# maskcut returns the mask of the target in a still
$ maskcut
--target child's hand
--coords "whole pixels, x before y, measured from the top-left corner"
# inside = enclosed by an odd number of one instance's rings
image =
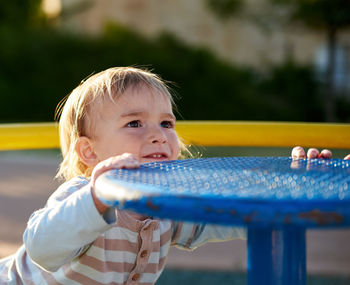
[[[136,157],[132,154],[128,153],[124,153],[124,154],[112,157],[109,158],[99,163],[94,167],[91,177],[91,186],[93,187],[97,178],[103,173],[111,169],[117,169],[126,168],[130,169],[137,168],[139,167],[139,163]]]
[[[94,188],[96,179],[102,174],[107,171],[111,169],[116,169],[127,168],[129,169],[138,168],[140,164],[136,157],[132,154],[128,153],[124,153],[124,154],[112,157],[98,163],[94,168],[91,175],[91,180],[90,184],[91,186],[93,199],[95,203],[96,207],[101,214],[105,211],[108,207],[99,200],[96,195]]]
[[[307,153],[308,154],[305,154],[305,150],[302,147],[298,146],[296,147],[294,147],[292,151],[292,158],[321,158],[328,159],[332,158],[332,153],[330,150],[326,149],[325,149],[320,152],[315,148],[310,148]]]
[[[332,153],[330,150],[326,149],[322,150],[320,154],[317,149],[313,148],[310,148],[307,153],[307,155],[305,155],[305,152],[303,148],[299,146],[295,147],[294,147],[292,151],[292,158],[323,158],[327,159],[332,158]],[[350,160],[350,154],[349,154],[343,159],[347,160]]]

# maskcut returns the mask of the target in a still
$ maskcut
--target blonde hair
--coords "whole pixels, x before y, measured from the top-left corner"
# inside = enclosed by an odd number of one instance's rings
[[[168,96],[174,107],[174,101],[165,82],[158,76],[146,70],[132,67],[116,67],[105,70],[90,77],[73,90],[65,102],[65,98],[57,107],[56,112],[56,117],[60,116],[59,123],[59,130],[61,150],[63,159],[56,176],[68,180],[76,176],[85,176],[87,177],[91,175],[91,170],[88,166],[81,162],[78,155],[75,150],[76,143],[79,137],[86,135],[88,116],[92,113],[91,106],[98,99],[110,98],[113,102],[130,87],[136,87],[144,85],[155,89]],[[180,141],[180,148],[184,149],[184,144]]]

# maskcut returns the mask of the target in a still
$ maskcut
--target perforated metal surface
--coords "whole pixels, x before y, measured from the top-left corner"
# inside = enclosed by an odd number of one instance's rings
[[[297,224],[309,227],[317,226],[350,225],[350,161],[335,159],[294,160],[290,158],[254,157],[234,157],[224,158],[190,159],[146,164],[135,170],[111,170],[98,179],[98,185],[102,198],[109,197],[104,201],[117,206],[164,218],[228,224],[270,224],[279,225]],[[104,195],[104,190],[109,195]]]

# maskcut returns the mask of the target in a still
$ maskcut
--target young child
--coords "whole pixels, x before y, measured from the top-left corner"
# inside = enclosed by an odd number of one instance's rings
[[[74,89],[68,98],[63,108],[59,124],[61,147],[63,158],[58,174],[66,180],[50,197],[45,207],[34,212],[29,219],[23,238],[24,244],[15,254],[0,261],[0,284],[154,284],[163,270],[170,246],[177,246],[184,249],[193,249],[207,242],[245,237],[244,229],[217,226],[175,222],[150,218],[134,213],[107,207],[95,195],[94,182],[100,174],[111,168],[136,168],[143,163],[178,159],[181,145],[174,129],[176,119],[172,111],[173,100],[166,86],[158,76],[149,72],[134,68],[122,67],[109,69],[91,77]]]

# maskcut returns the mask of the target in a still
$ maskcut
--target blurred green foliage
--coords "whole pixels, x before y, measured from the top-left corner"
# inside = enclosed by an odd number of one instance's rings
[[[350,27],[350,0],[320,0],[316,1],[304,0],[269,0],[272,2],[288,9],[289,11],[289,22],[300,22],[311,28],[325,33],[327,40],[327,68],[324,75],[325,89],[325,94],[324,99],[326,119],[329,121],[333,121],[338,117],[340,112],[338,108],[339,102],[336,102],[336,97],[340,93],[336,90],[335,83],[336,57],[336,49],[339,44],[339,36],[340,30],[345,28]]]
[[[4,0],[0,0],[0,26],[9,26],[16,27],[31,26],[43,21],[45,18],[43,14],[40,9],[40,5],[42,0],[10,0],[12,1]]]
[[[312,27],[315,28],[327,29],[332,28],[338,29],[350,26],[350,1],[346,0],[316,0],[318,1],[310,0],[269,0],[273,3],[290,6],[289,7],[291,10],[291,20],[299,20]]]
[[[239,13],[243,6],[244,2],[244,0],[206,0],[207,5],[210,9],[224,20],[226,20],[230,18],[234,15]]]
[[[89,37],[60,31],[49,27],[40,13],[31,13],[37,17],[27,17],[24,25],[13,25],[12,21],[0,22],[0,122],[53,121],[56,105],[79,84],[82,79],[92,74],[113,66],[125,66],[134,65],[149,68],[170,82],[174,93],[179,94],[177,102],[179,111],[178,119],[249,120],[314,121],[322,121],[324,118],[321,100],[320,86],[314,78],[312,68],[297,65],[290,60],[280,66],[272,66],[268,71],[263,73],[250,69],[232,65],[217,58],[207,50],[187,46],[173,36],[164,34],[153,40],[149,40],[125,28],[115,25],[107,25],[103,33],[97,37]],[[342,112],[338,117],[343,121],[350,121],[349,108],[349,104],[346,100],[342,105]],[[0,14],[4,13],[5,0],[0,0]],[[33,0],[34,6],[38,3]],[[14,2],[25,2],[18,0]]]

